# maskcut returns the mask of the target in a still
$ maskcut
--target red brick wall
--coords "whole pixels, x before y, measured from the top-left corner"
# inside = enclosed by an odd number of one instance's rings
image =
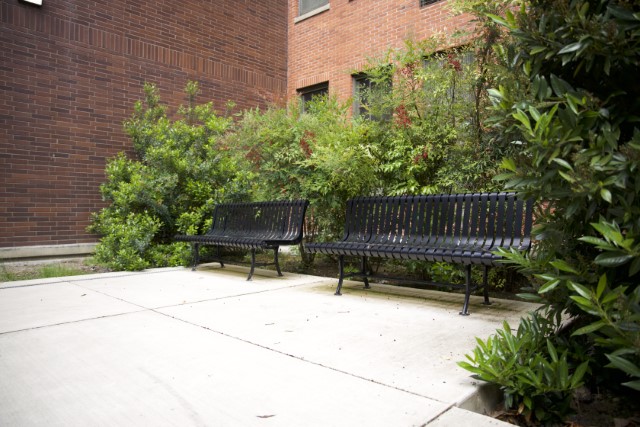
[[[418,0],[331,0],[329,10],[296,23],[299,0],[289,0],[288,58],[289,62],[288,69],[287,92],[289,96],[296,96],[296,90],[313,84],[329,81],[329,90],[343,99],[351,97],[353,93],[351,71],[361,69],[366,63],[368,57],[377,57],[390,48],[401,48],[407,39],[420,40],[438,33],[450,34],[456,29],[469,24],[469,15],[453,16],[447,8],[447,0],[442,1],[420,8]]]
[[[202,89],[201,102],[212,100],[219,111],[223,111],[227,100],[234,100],[240,108],[252,107],[285,97],[286,75],[287,0],[256,2],[245,0],[136,0],[43,0],[43,7],[35,7],[16,0],[0,0],[0,247],[81,243],[97,240],[85,232],[90,213],[103,207],[97,187],[104,181],[105,161],[121,150],[131,150],[131,143],[122,130],[122,122],[130,116],[134,101],[141,98],[144,81],[157,83],[162,99],[173,110],[184,101],[183,88],[188,80],[198,80]]]

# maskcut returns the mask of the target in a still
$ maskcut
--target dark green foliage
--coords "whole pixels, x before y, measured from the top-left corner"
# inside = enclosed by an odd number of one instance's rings
[[[346,105],[342,105],[334,98],[321,97],[307,104],[303,114],[295,103],[287,109],[273,107],[264,111],[254,110],[246,111],[238,123],[234,132],[228,135],[226,141],[230,147],[234,147],[244,153],[245,168],[254,171],[259,178],[254,182],[253,195],[257,200],[290,199],[306,199],[310,201],[305,227],[305,237],[308,241],[318,239],[334,239],[341,235],[344,223],[344,211],[347,199],[364,194],[369,194],[381,185],[376,173],[377,159],[374,153],[377,148],[370,136],[368,122],[352,122],[345,113]],[[305,258],[305,263],[312,261]]]
[[[490,75],[478,59],[478,51],[473,46],[445,52],[437,50],[446,42],[438,38],[419,41],[407,41],[403,49],[390,51],[382,57],[371,61],[367,73],[377,85],[366,96],[369,110],[373,116],[380,117],[386,112],[393,112],[387,119],[371,122],[371,130],[378,142],[379,172],[383,193],[392,195],[493,190],[498,188],[491,179],[502,155],[502,148],[495,144],[480,122],[484,115],[484,106],[488,99],[479,75]],[[390,72],[395,76],[390,90],[388,81]]]
[[[568,355],[569,349],[559,352],[552,340],[553,335],[558,333],[558,320],[553,318],[549,319],[543,314],[535,314],[530,318],[523,319],[514,335],[509,324],[505,320],[503,327],[485,341],[477,339],[478,345],[472,355],[467,355],[468,362],[459,362],[460,366],[472,372],[479,379],[499,385],[504,394],[506,408],[517,408],[518,412],[528,419],[534,419],[541,423],[560,422],[570,411],[572,391],[581,386],[589,365],[588,361],[583,361],[575,366]]]
[[[132,118],[125,123],[125,129],[131,137],[138,159],[130,159],[124,153],[109,161],[106,168],[107,180],[101,187],[102,198],[111,203],[108,207],[93,215],[90,231],[103,236],[96,251],[96,259],[114,269],[121,270],[137,270],[152,266],[178,265],[186,263],[189,255],[188,246],[183,243],[171,243],[172,236],[178,233],[196,234],[201,232],[210,222],[209,216],[216,201],[246,197],[248,174],[239,172],[231,155],[220,144],[220,140],[232,123],[231,119],[215,115],[211,104],[196,105],[197,84],[190,82],[187,86],[188,105],[180,108],[181,119],[173,121],[168,118],[164,107],[160,105],[157,89],[152,85],[145,85],[145,103],[137,102]]]
[[[520,2],[520,11],[513,13],[507,10],[503,17],[493,16],[494,20],[509,29],[520,53],[513,63],[513,72],[521,72],[529,78],[528,85],[516,90],[501,87],[491,92],[500,116],[496,123],[506,134],[519,135],[515,140],[521,152],[502,163],[505,173],[497,177],[510,190],[519,191],[539,201],[534,237],[538,240],[530,256],[505,251],[504,256],[534,278],[534,293],[527,296],[545,303],[549,313],[568,315],[567,329],[575,336],[589,339],[589,353],[594,360],[610,360],[609,366],[626,374],[625,385],[640,390],[640,314],[638,291],[640,280],[640,133],[637,126],[640,116],[640,85],[636,76],[640,65],[640,3],[635,1],[606,1],[564,0]],[[569,360],[577,360],[584,355],[567,352]],[[559,337],[553,333],[549,338],[559,346]]]

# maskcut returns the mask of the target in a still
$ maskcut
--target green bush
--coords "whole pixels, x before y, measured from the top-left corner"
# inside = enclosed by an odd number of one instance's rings
[[[247,198],[252,174],[238,169],[235,154],[222,144],[222,138],[232,125],[231,118],[218,116],[210,103],[196,106],[197,84],[189,83],[186,89],[188,104],[178,110],[179,119],[170,120],[160,102],[157,88],[149,84],[145,85],[145,102],[136,103],[133,115],[125,124],[125,129],[131,137],[137,158],[133,159],[122,153],[108,162],[106,169],[107,180],[101,187],[102,197],[111,204],[93,215],[89,230],[102,236],[96,251],[96,260],[116,270],[137,270],[149,267],[186,264],[190,255],[186,243],[172,243],[172,238],[176,233],[199,234],[210,225],[213,206],[223,200]]]
[[[502,162],[505,173],[497,177],[506,187],[538,200],[534,233],[536,243],[532,254],[524,256],[514,252],[501,253],[533,278],[534,292],[527,297],[544,303],[549,316],[568,316],[566,331],[575,339],[588,339],[588,353],[592,360],[605,360],[627,378],[621,381],[630,388],[640,391],[640,310],[638,306],[638,285],[640,281],[640,134],[638,127],[640,112],[640,86],[635,75],[640,65],[640,3],[619,1],[540,1],[519,1],[519,8],[502,16],[493,16],[494,21],[508,29],[514,38],[514,50],[521,52],[513,61],[513,73],[524,73],[529,83],[518,89],[500,87],[491,92],[499,116],[495,123],[520,148],[520,152]],[[556,346],[565,345],[559,335],[553,334],[548,338]],[[579,360],[582,355],[568,351],[569,362]],[[584,380],[593,383],[599,378],[586,376]]]
[[[585,360],[577,366],[573,365],[567,349],[559,353],[551,337],[558,332],[557,322],[535,313],[531,318],[523,318],[514,336],[509,324],[505,320],[503,327],[485,341],[477,339],[478,344],[472,355],[467,355],[468,362],[459,362],[460,366],[474,373],[477,378],[500,386],[504,394],[504,408],[515,410],[529,420],[533,419],[545,424],[562,421],[571,410],[572,392],[583,384],[583,377],[587,373],[589,362]]]
[[[305,227],[305,237],[307,241],[318,239],[335,239],[341,236],[344,223],[344,212],[347,199],[355,196],[370,194],[381,186],[376,174],[377,160],[373,153],[376,148],[369,135],[369,123],[350,120],[346,113],[347,104],[342,104],[332,97],[321,97],[307,104],[303,114],[294,102],[288,109],[273,107],[264,111],[252,110],[244,112],[234,131],[227,136],[226,143],[231,147],[235,147],[245,154],[245,167],[253,170],[258,178],[254,183],[253,194],[258,200],[303,198],[310,201]]]
[[[445,192],[492,190],[498,188],[491,179],[498,164],[497,156],[501,151],[480,124],[486,93],[482,84],[478,90],[478,74],[489,74],[480,70],[481,64],[477,59],[478,52],[470,46],[445,52],[437,51],[444,42],[439,38],[420,41],[407,41],[404,48],[391,51],[379,58],[371,60],[366,71],[375,84],[364,96],[371,115],[384,118],[384,112],[394,112],[387,120],[377,120],[370,124],[379,146],[377,151],[382,190],[386,194],[431,194]]]

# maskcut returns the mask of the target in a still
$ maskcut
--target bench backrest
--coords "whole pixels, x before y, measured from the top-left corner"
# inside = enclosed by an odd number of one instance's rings
[[[213,225],[206,235],[217,236],[232,236],[253,237],[268,241],[292,244],[298,244],[302,238],[304,220],[308,201],[304,200],[295,200],[291,201],[276,201],[245,203],[229,203],[216,205],[213,215]]]
[[[533,205],[532,201],[524,201],[515,193],[497,193],[453,194],[382,197],[359,197],[349,200],[347,206],[344,241],[348,241],[380,244],[435,245],[465,245],[487,247],[497,246],[524,249],[530,247]]]

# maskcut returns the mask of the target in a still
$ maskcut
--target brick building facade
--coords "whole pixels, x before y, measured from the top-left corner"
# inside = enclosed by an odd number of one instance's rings
[[[345,100],[354,94],[352,73],[367,65],[367,58],[379,56],[390,48],[402,48],[405,40],[420,40],[436,34],[448,34],[469,24],[470,17],[466,15],[454,16],[447,7],[447,1],[401,0],[289,0],[288,63],[287,93],[290,98],[307,88],[328,83],[329,92]],[[299,9],[307,1],[317,7],[309,12]]]
[[[55,245],[79,245],[95,242],[97,238],[85,232],[90,214],[103,206],[98,189],[104,178],[105,161],[119,152],[132,150],[121,123],[131,115],[134,102],[141,98],[144,81],[158,84],[163,102],[174,108],[185,101],[183,89],[188,80],[198,80],[202,91],[201,101],[213,100],[216,109],[223,110],[226,102],[233,99],[240,108],[255,107],[283,97],[286,89],[286,58],[287,0],[256,2],[245,0],[186,0],[178,2],[163,0],[43,0],[41,8],[18,0],[0,0],[0,249]]]
[[[40,8],[22,0],[0,0],[0,259],[23,248],[74,247],[70,252],[77,252],[77,245],[90,247],[97,239],[85,232],[91,214],[104,206],[97,189],[104,180],[105,161],[121,151],[131,151],[131,144],[121,125],[130,116],[134,102],[141,98],[144,81],[158,84],[163,102],[172,107],[184,102],[184,86],[188,80],[198,80],[202,92],[200,101],[212,100],[219,111],[229,99],[237,103],[239,109],[260,106],[300,94],[300,90],[321,83],[345,100],[354,94],[351,72],[364,66],[367,56],[374,56],[392,47],[401,47],[407,38],[421,39],[438,32],[448,33],[468,22],[468,16],[452,16],[446,8],[447,0],[271,0],[263,3],[246,0],[188,0],[177,2],[162,0],[43,0]],[[49,255],[46,250],[29,255]]]

